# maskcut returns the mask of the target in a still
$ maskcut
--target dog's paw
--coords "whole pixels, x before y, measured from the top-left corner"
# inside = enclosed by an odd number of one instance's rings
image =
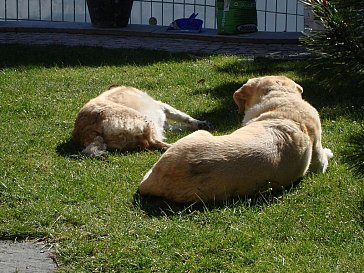
[[[332,156],[334,156],[332,151],[330,150],[332,149],[325,148],[323,149],[325,154],[326,154],[327,158],[330,159],[334,157]]]
[[[333,158],[333,153],[330,149],[326,148],[324,148],[323,150],[322,167],[322,172],[325,173],[328,166],[328,163],[331,158]]]
[[[207,121],[198,121],[198,129],[207,130],[208,130],[208,131],[212,129],[213,127],[212,123],[211,123]]]

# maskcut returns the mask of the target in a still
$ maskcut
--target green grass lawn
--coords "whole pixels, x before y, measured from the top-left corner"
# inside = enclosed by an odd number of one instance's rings
[[[54,248],[60,272],[364,272],[364,212],[363,176],[353,173],[344,156],[348,149],[348,139],[360,131],[364,109],[363,91],[353,87],[337,90],[328,90],[306,69],[307,61],[257,59],[253,62],[245,62],[243,56],[202,56],[138,50],[113,50],[86,48],[2,46],[0,52],[0,238],[9,239],[42,238]],[[233,92],[250,78],[270,74],[281,74],[292,78],[304,87],[304,97],[320,111],[323,125],[323,144],[335,153],[326,174],[310,174],[303,178],[299,185],[278,196],[264,194],[255,200],[241,200],[197,209],[192,207],[177,210],[172,207],[159,210],[134,201],[134,195],[143,176],[162,154],[157,151],[145,151],[122,154],[115,151],[102,160],[81,156],[70,140],[71,133],[76,115],[82,105],[112,84],[130,85],[146,91],[151,95],[197,118],[211,121],[214,125],[213,134],[227,134],[238,128],[243,117],[237,110],[232,99]],[[189,132],[167,132],[167,142],[174,142]]]

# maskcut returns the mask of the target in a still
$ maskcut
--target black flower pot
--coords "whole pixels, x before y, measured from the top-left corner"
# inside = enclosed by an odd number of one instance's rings
[[[133,0],[87,0],[87,3],[92,25],[96,27],[126,27],[128,24],[133,4]]]

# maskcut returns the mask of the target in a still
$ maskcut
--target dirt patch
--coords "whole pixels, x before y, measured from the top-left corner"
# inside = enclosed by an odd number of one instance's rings
[[[24,241],[20,242],[12,241],[7,240],[3,241],[0,240],[0,272],[13,273],[30,273],[28,272],[44,273],[55,272],[56,268],[57,267],[52,258],[52,253],[50,247],[42,243],[29,241]]]

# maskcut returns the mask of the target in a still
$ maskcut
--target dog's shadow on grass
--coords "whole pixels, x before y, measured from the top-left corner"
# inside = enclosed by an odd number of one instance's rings
[[[77,160],[81,160],[86,158],[90,158],[91,156],[82,153],[83,148],[77,145],[77,144],[73,142],[72,138],[70,138],[59,144],[56,148],[56,153],[61,156],[66,157]],[[112,151],[107,151],[106,155],[98,156],[94,156],[91,158],[102,160],[108,157],[107,156],[107,155],[114,154],[126,155],[120,151],[114,150]]]
[[[232,207],[238,205],[242,205],[246,207],[261,207],[268,206],[277,202],[284,197],[285,194],[295,190],[302,180],[300,179],[295,182],[288,188],[283,188],[275,191],[269,190],[260,193],[254,196],[239,197],[233,198],[223,201],[215,201],[207,203],[202,202],[189,204],[176,203],[160,197],[150,196],[143,196],[137,191],[134,195],[133,202],[134,206],[144,211],[148,215],[152,217],[169,216],[184,213],[188,214],[196,211],[203,212],[218,209],[222,209]]]
[[[61,156],[70,158],[78,160],[81,160],[87,158],[92,158],[101,160],[105,160],[110,155],[128,156],[129,155],[133,153],[141,152],[143,150],[138,148],[137,148],[133,150],[125,151],[121,151],[116,149],[112,150],[108,149],[106,153],[104,155],[96,156],[91,156],[86,154],[82,152],[83,148],[74,143],[71,137],[63,142],[56,146],[56,153]]]
[[[82,149],[80,147],[73,142],[72,138],[70,138],[56,146],[56,150],[57,154],[64,157],[67,157],[75,159],[79,159],[85,156],[81,154]]]

